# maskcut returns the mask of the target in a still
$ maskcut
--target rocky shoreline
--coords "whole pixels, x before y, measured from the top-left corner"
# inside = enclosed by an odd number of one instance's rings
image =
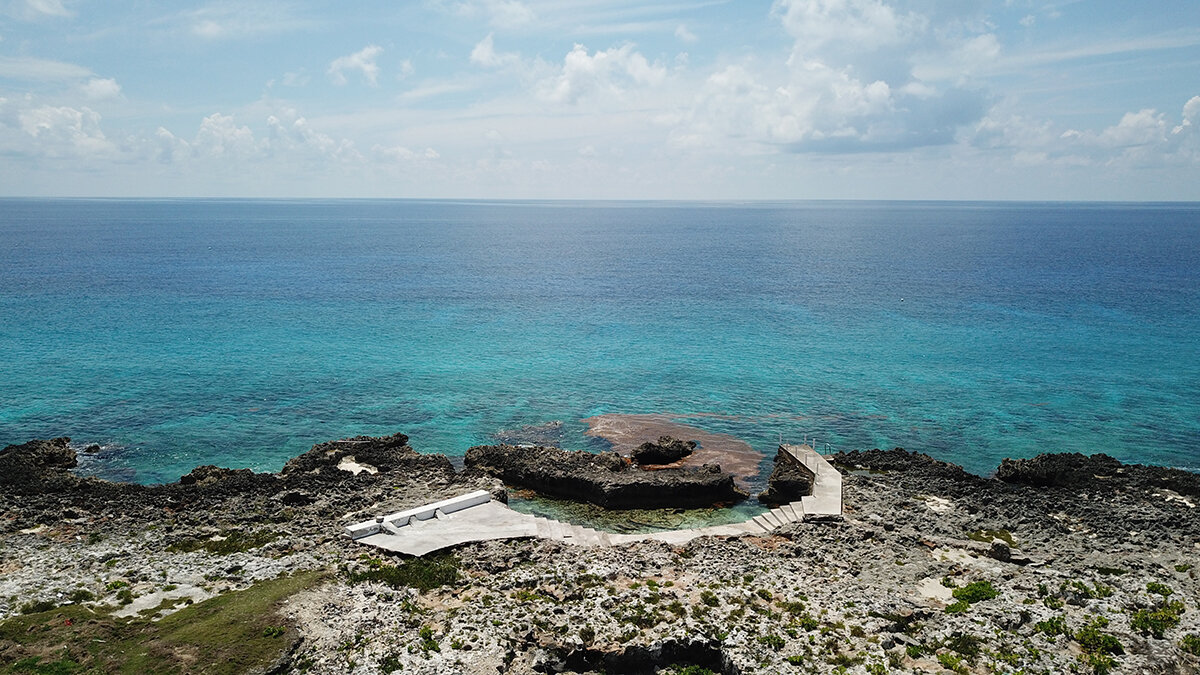
[[[1122,464],[1104,456],[1054,455],[1004,462],[990,479],[929,457],[901,450],[850,452],[829,457],[844,475],[844,521],[787,525],[771,535],[700,539],[680,547],[648,541],[623,547],[585,549],[543,540],[496,541],[463,546],[430,560],[383,559],[340,535],[342,524],[477,489],[503,491],[499,481],[478,471],[456,472],[445,457],[419,454],[400,435],[320,443],[273,475],[202,466],[171,486],[136,486],[74,476],[66,440],[37,441],[0,450],[0,672],[49,672],[109,672],[142,657],[168,671],[360,673],[732,673],[1034,672],[1190,673],[1200,669],[1200,516],[1200,476],[1182,471]],[[250,656],[226,655],[177,623],[195,627],[227,620],[219,634],[242,629]],[[104,645],[137,643],[145,649],[105,652]]]
[[[509,484],[554,497],[575,499],[611,509],[703,508],[718,504],[730,504],[745,499],[749,495],[735,486],[733,475],[722,472],[719,465],[707,464],[696,467],[662,466],[680,460],[689,455],[695,446],[663,436],[658,443],[645,443],[634,450],[632,461],[614,452],[596,454],[542,446],[478,446],[468,449],[463,461],[467,469],[493,476]]]

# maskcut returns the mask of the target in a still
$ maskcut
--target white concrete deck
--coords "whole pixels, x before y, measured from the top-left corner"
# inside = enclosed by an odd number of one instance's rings
[[[703,536],[736,536],[768,533],[786,524],[817,518],[840,517],[842,513],[842,483],[840,473],[808,445],[783,445],[779,446],[815,471],[814,493],[795,502],[775,508],[744,522],[690,529],[636,534],[615,534],[513,511],[507,505],[481,497],[487,493],[476,492],[346,527],[347,535],[362,543],[413,556],[421,556],[437,550],[470,542],[512,538],[537,537],[583,546],[621,545],[650,540],[679,545]]]

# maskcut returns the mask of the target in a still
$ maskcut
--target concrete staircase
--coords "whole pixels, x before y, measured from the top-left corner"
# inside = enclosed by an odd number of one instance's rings
[[[744,522],[690,529],[633,534],[606,533],[595,529],[513,511],[505,505],[490,500],[486,493],[478,492],[346,527],[347,534],[358,541],[385,549],[418,556],[444,548],[468,542],[521,537],[536,537],[587,547],[619,545],[651,540],[680,545],[700,537],[755,535],[767,534],[787,524],[819,518],[840,518],[842,513],[842,475],[809,446],[782,445],[781,449],[790,453],[815,472],[813,493],[796,501],[771,509]]]

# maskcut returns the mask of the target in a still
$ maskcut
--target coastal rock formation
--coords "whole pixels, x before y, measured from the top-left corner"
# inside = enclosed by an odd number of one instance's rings
[[[387,437],[359,436],[316,444],[309,451],[288,461],[281,471],[282,475],[301,473],[318,473],[335,469],[348,462],[386,473],[408,467],[412,460],[423,457],[408,445],[408,436],[398,433]],[[451,467],[447,459],[446,466]]]
[[[768,480],[768,489],[758,495],[759,501],[768,504],[783,504],[798,501],[804,496],[811,495],[815,477],[814,473],[781,447],[776,454],[774,468]]]
[[[733,477],[722,472],[718,465],[706,465],[696,468],[669,468],[652,471],[644,471],[633,467],[616,453],[595,454],[582,451],[567,451],[556,448],[499,445],[472,447],[467,451],[464,462],[467,468],[493,475],[506,483],[530,489],[546,495],[589,502],[606,508],[619,509],[696,508],[738,501],[748,496],[734,485]]]
[[[341,535],[343,525],[497,484],[479,470],[446,473],[443,458],[410,455],[396,436],[366,443],[320,444],[310,466],[283,475],[201,467],[187,485],[133,486],[73,477],[65,438],[0,449],[0,480],[10,485],[14,466],[35,477],[36,490],[22,495],[0,488],[0,671],[19,662],[46,672],[197,672],[215,667],[222,649],[241,648],[246,671],[329,673],[378,672],[532,675],[551,672],[824,673],[844,664],[859,672],[1042,672],[1192,673],[1200,671],[1200,588],[1195,547],[1200,538],[1196,474],[1085,457],[1035,458],[1005,469],[1005,480],[978,476],[925,455],[897,449],[844,453],[830,458],[842,471],[846,514],[842,521],[789,523],[770,534],[700,538],[681,545],[654,541],[591,549],[538,538],[478,542],[418,560],[372,553]],[[611,454],[596,459],[597,470],[652,475]],[[176,628],[195,624],[224,626],[199,646]],[[350,456],[385,466],[374,474],[336,469]],[[255,605],[281,584],[290,587],[286,600]],[[367,446],[392,449],[379,457],[348,452]],[[1076,482],[1028,477],[1073,472]],[[173,622],[150,618],[179,611]]]
[[[69,445],[70,439],[65,437],[48,440],[33,440],[20,445],[10,445],[0,450],[0,485],[4,490],[19,493],[40,492],[48,482],[60,482],[65,479],[69,482],[72,477],[65,471],[78,465],[76,453]]]
[[[662,436],[655,442],[645,442],[632,451],[631,457],[634,462],[641,466],[654,465],[664,465],[671,464],[691,455],[698,445],[695,441],[685,441],[676,439],[670,436]]]

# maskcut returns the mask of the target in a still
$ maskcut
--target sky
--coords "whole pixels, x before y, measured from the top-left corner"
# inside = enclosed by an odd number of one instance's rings
[[[1100,0],[394,0],[309,1],[0,0],[0,195],[132,197],[366,197],[525,199],[795,199],[1200,200],[1200,1],[1164,0],[1146,4]]]

